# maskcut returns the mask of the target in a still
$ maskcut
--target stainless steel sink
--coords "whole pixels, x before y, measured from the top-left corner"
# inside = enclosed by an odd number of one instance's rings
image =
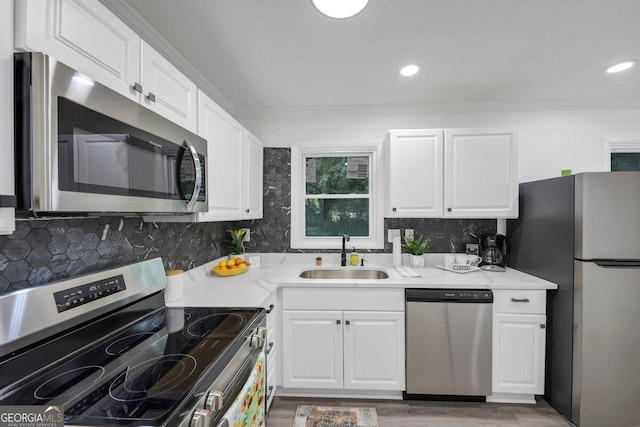
[[[387,273],[383,270],[369,269],[311,269],[303,271],[300,275],[301,278],[312,279],[349,279],[347,280],[356,279],[385,279],[389,277]]]

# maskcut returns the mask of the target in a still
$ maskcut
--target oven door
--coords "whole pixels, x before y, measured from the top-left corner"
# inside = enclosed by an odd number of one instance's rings
[[[234,387],[235,397],[232,404],[222,416],[214,420],[212,425],[218,427],[228,427],[239,426],[254,427],[263,426],[265,421],[265,352],[261,352],[252,369],[247,380],[243,384],[239,383]]]
[[[32,195],[21,192],[22,208],[42,212],[91,212],[184,213],[208,210],[205,186],[206,141],[133,101],[47,56],[34,53],[16,54],[16,103],[17,119],[28,124],[17,123],[20,173],[25,182],[32,178]]]

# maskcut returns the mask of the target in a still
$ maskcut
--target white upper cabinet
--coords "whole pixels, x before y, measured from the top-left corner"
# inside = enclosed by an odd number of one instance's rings
[[[197,214],[197,221],[209,221],[238,220],[244,217],[244,196],[242,191],[237,191],[237,185],[244,182],[244,127],[202,92],[198,93],[198,134],[207,140],[207,163],[206,176],[209,212]],[[227,188],[233,183],[233,191]]]
[[[391,130],[385,141],[386,168],[387,172],[386,187],[387,202],[385,216],[396,218],[441,217],[443,210],[443,131],[439,129],[433,130],[425,129],[423,130]]]
[[[412,217],[417,218],[518,218],[517,146],[516,133],[510,129],[417,129],[413,130],[391,130],[385,141],[387,167],[385,216],[392,218]]]
[[[197,104],[195,84],[149,46],[130,28],[98,1],[92,0],[23,0],[16,2],[16,48],[44,53],[89,76],[104,85],[142,104],[191,131],[196,132],[197,116],[196,108]]]
[[[444,159],[444,197],[445,217],[460,218],[517,218],[518,214],[517,149],[516,132],[508,129],[449,129],[444,131],[445,142]]]
[[[180,125],[185,128],[195,132],[197,127],[197,86],[167,60],[145,42],[141,41],[143,101],[148,108]]]
[[[244,219],[258,219],[263,217],[263,160],[264,156],[263,143],[246,129],[244,130],[245,182],[245,206]]]
[[[13,1],[8,1],[0,2],[0,234],[12,234],[15,228],[13,201],[14,189],[13,121],[13,27]]]

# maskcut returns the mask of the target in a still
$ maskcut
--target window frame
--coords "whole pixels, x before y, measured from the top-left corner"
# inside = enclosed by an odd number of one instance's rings
[[[604,144],[605,151],[604,156],[604,171],[611,171],[611,153],[640,153],[640,137],[635,138],[611,138],[605,139]]]
[[[305,236],[305,158],[310,157],[329,157],[370,156],[370,180],[369,227],[370,233],[369,237],[352,236],[347,246],[359,249],[384,249],[384,243],[383,235],[384,229],[384,195],[382,157],[382,143],[372,142],[352,142],[334,146],[319,147],[315,144],[297,144],[291,146],[291,215],[290,248],[295,249],[328,249],[341,250],[342,237]],[[337,195],[337,198],[349,198],[348,195]]]

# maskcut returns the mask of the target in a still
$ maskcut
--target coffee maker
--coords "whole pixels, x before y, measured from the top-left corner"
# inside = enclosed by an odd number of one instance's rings
[[[506,253],[506,240],[504,235],[498,234],[481,234],[480,239],[479,254],[482,259],[480,268],[484,270],[493,271],[505,271]]]

